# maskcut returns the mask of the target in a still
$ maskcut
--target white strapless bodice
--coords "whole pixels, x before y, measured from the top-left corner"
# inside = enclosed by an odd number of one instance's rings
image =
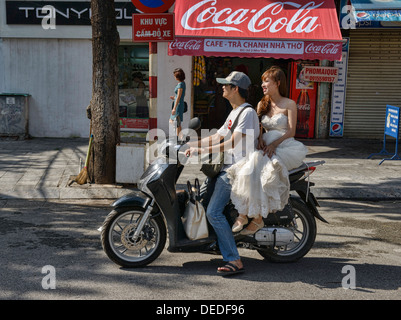
[[[264,128],[269,131],[272,130],[286,131],[288,128],[288,118],[285,114],[281,113],[277,114],[273,115],[275,116],[270,117],[266,115],[262,116],[261,123],[263,127]]]

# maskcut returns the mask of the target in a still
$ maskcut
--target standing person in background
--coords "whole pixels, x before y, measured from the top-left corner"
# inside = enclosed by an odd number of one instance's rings
[[[136,91],[136,103],[137,101],[136,116],[139,118],[149,118],[149,113],[148,100],[145,94],[146,85],[142,82],[140,82]]]
[[[175,78],[178,83],[173,91],[175,95],[170,97],[173,101],[172,109],[170,119],[170,123],[176,126],[176,133],[178,137],[182,129],[181,124],[183,120],[184,106],[184,100],[186,89],[186,85],[184,81],[185,79],[185,75],[184,71],[180,68],[176,68],[173,72]]]

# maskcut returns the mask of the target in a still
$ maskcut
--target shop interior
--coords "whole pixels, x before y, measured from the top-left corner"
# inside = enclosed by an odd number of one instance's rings
[[[119,46],[118,55],[119,77],[118,83],[119,91],[120,128],[122,132],[127,131],[145,132],[148,130],[149,108],[149,48],[148,44],[123,44]]]
[[[208,129],[219,128],[223,125],[225,120],[232,109],[228,101],[222,95],[222,86],[217,83],[215,79],[227,77],[232,70],[241,71],[247,74],[251,80],[252,84],[249,93],[248,101],[255,109],[257,104],[263,96],[263,92],[261,88],[261,76],[265,70],[274,65],[281,67],[287,76],[288,75],[289,63],[292,60],[265,58],[248,58],[226,57],[194,57],[194,63],[193,67],[194,73],[193,83],[194,87],[193,111],[194,117],[199,117],[202,122],[202,129]]]

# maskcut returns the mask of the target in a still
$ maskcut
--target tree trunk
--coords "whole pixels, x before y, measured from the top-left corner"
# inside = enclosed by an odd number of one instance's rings
[[[95,183],[103,184],[115,182],[116,158],[116,146],[119,142],[120,133],[119,128],[118,75],[118,54],[119,36],[116,25],[114,0],[91,0],[92,20],[92,41],[93,63],[93,85],[91,105],[91,120],[92,134],[94,135],[93,148],[93,178]]]

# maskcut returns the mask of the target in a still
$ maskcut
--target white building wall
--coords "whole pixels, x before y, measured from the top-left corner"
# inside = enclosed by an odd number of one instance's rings
[[[31,95],[29,99],[29,133],[35,137],[69,137],[73,136],[84,137],[89,136],[89,121],[86,116],[86,108],[91,100],[92,82],[92,52],[90,40],[48,39],[11,39],[7,38],[2,40],[0,52],[0,61],[3,61],[3,74],[0,78],[0,92],[9,93],[27,93]]]
[[[91,41],[92,31],[90,26],[74,26],[56,25],[56,29],[44,29],[39,25],[7,25],[5,0],[0,0],[0,93],[29,93],[29,133],[35,137],[89,137],[89,120],[86,116],[86,108],[91,100],[92,92],[92,46]],[[133,29],[129,26],[117,26],[121,40],[131,40]]]

